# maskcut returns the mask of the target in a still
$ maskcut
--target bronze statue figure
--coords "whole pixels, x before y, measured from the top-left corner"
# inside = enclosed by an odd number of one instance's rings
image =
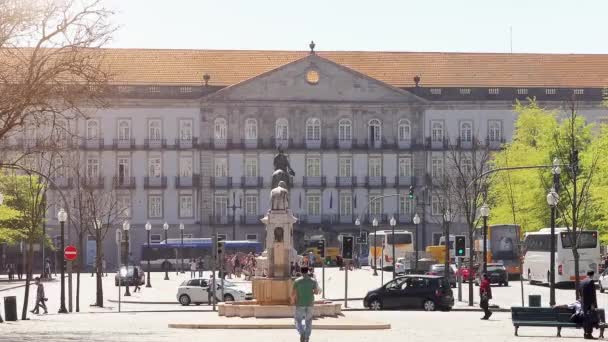
[[[289,188],[291,184],[291,176],[295,176],[295,171],[291,167],[289,161],[287,157],[284,153],[282,147],[278,147],[278,152],[275,156],[273,162],[274,168],[275,170],[272,176],[272,189],[276,188],[279,184],[280,180],[281,181],[285,182],[286,188]]]

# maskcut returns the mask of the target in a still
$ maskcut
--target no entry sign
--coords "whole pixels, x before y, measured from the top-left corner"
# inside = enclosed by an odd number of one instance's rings
[[[64,252],[64,258],[69,261],[72,261],[76,259],[78,255],[78,252],[76,247],[72,245],[69,245],[65,247]]]

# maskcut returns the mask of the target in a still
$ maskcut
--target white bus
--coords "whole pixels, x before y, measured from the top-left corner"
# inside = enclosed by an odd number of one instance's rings
[[[550,228],[544,228],[536,232],[526,233],[524,241],[524,251],[523,274],[527,276],[528,281],[532,282],[549,283],[550,255]],[[575,280],[574,265],[574,259],[571,247],[572,241],[566,228],[556,228],[555,269],[555,283],[573,282]],[[600,247],[598,241],[598,231],[585,230],[577,233],[579,240],[579,246],[578,251],[580,255],[579,262],[579,269],[580,279],[586,278],[586,273],[591,270],[595,271],[597,277],[598,269],[598,264],[600,260]]]
[[[384,231],[377,231],[377,236],[374,240],[374,233],[372,232],[368,234],[369,242],[369,247],[370,251],[369,256],[369,264],[371,267],[380,268],[393,267],[393,243],[395,247],[395,258],[398,259],[411,255],[414,250],[413,241],[413,235],[411,232],[403,231],[395,231],[395,235],[393,239],[392,230],[386,230]],[[377,260],[373,260],[375,256]]]

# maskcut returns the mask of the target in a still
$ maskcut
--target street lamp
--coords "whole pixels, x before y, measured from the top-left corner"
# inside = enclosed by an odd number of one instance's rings
[[[445,254],[444,269],[444,273],[446,277],[449,277],[450,255],[450,241],[449,228],[449,224],[451,220],[451,213],[449,209],[446,209],[444,213],[444,218],[443,216],[445,227]]]
[[[355,221],[355,225],[358,229],[359,231],[359,236],[357,240],[355,241],[358,241],[358,248],[357,261],[356,265],[359,265],[361,260],[360,261],[362,244],[361,237],[361,222],[359,218],[357,217]]]
[[[393,272],[393,279],[395,279],[396,275],[396,271],[395,246],[396,240],[395,235],[395,231],[396,221],[394,217],[394,216],[390,219],[389,223],[392,229],[392,252]]]
[[[413,219],[413,222],[415,226],[416,239],[414,240],[416,241],[415,246],[415,259],[416,257],[415,264],[415,269],[417,272],[418,268],[418,261],[419,257],[418,253],[419,248],[418,243],[419,239],[418,238],[418,225],[420,224],[421,220],[418,214],[419,213],[416,213]]]
[[[374,268],[373,276],[378,276],[377,269],[377,246],[377,232],[378,220],[374,217],[372,224],[374,228],[374,233],[373,250],[374,264],[373,268]]]
[[[60,271],[61,275],[61,283],[60,304],[60,308],[58,313],[68,313],[65,304],[65,254],[61,260],[61,267]],[[63,252],[65,249],[64,225],[67,220],[67,213],[62,207],[57,214],[58,221],[60,222],[60,231],[61,251]]]
[[[165,244],[168,244],[168,233],[169,225],[166,221],[163,225],[164,234],[165,240]],[[164,263],[163,263],[165,266],[165,275],[164,280],[169,280],[168,271],[167,263],[165,262],[167,261],[166,258]]]
[[[179,227],[181,235],[181,246],[180,250],[181,264],[181,272],[183,275],[184,271],[184,259],[183,255],[184,249],[184,231],[185,227],[183,223],[180,223]]]
[[[128,276],[129,258],[129,236],[130,224],[126,219],[123,223],[122,227],[124,232],[125,232],[125,246],[126,252],[125,250],[126,257],[125,262],[126,266],[126,270],[127,276],[124,278],[127,278],[125,289],[125,293],[124,296],[131,296],[129,286]],[[137,281],[139,280],[134,280]]]
[[[555,255],[556,239],[555,235],[556,207],[559,201],[559,196],[553,187],[547,195],[547,202],[551,209],[551,226],[550,265],[550,305],[553,306],[555,305]]]
[[[480,209],[480,213],[483,218],[483,255],[483,273],[487,273],[487,229],[488,231],[487,219],[490,213],[490,209],[485,202],[481,207]]]
[[[147,282],[146,287],[150,288],[151,287],[150,272],[150,245],[150,235],[152,226],[150,222],[148,221],[145,225],[145,229],[147,233],[147,244],[148,248],[147,259]]]

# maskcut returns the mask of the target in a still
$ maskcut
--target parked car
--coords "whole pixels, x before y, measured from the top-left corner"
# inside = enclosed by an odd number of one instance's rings
[[[598,281],[599,285],[599,289],[601,293],[604,293],[607,288],[608,290],[608,269],[605,269],[600,275]]]
[[[203,303],[209,303],[211,296],[209,292],[211,286],[211,280],[208,278],[193,278],[195,279],[186,280],[180,284],[177,291],[176,298],[180,304],[186,306],[192,303],[199,305]],[[253,298],[250,285],[249,283],[240,283],[224,280],[224,293],[222,299],[222,289],[221,280],[218,278],[216,285],[216,301],[241,301],[250,300]]]
[[[461,266],[461,267],[458,274],[459,275],[461,276],[463,281],[475,280],[476,273],[477,271],[478,265],[475,265],[472,270],[470,267],[465,266]]]
[[[508,286],[508,274],[506,269],[503,264],[495,263],[487,264],[487,273],[491,284],[496,284]],[[477,275],[475,281],[475,285],[480,286],[482,274],[483,270],[483,266],[478,269]]]
[[[432,264],[427,274],[430,275],[445,276],[444,268],[445,268],[444,264]],[[455,288],[457,283],[456,279],[456,275],[457,271],[456,266],[452,264],[450,267],[448,278],[447,278],[450,285],[451,286]]]
[[[374,310],[405,308],[422,309],[426,311],[434,311],[438,309],[445,310],[449,310],[453,307],[454,303],[453,293],[449,283],[444,277],[432,275],[406,275],[395,279],[391,281],[379,288],[368,292],[363,301],[364,307]]]
[[[145,285],[145,274],[141,267],[137,266],[128,266],[128,269],[126,266],[122,266],[115,276],[115,286],[119,286],[119,280],[122,287],[127,285],[131,286],[140,285]],[[138,276],[136,280],[133,276],[135,267],[138,269]]]
[[[402,258],[398,258],[396,263],[395,266],[395,273],[398,274],[407,274],[412,273],[412,271],[410,267],[410,264],[409,259]]]

